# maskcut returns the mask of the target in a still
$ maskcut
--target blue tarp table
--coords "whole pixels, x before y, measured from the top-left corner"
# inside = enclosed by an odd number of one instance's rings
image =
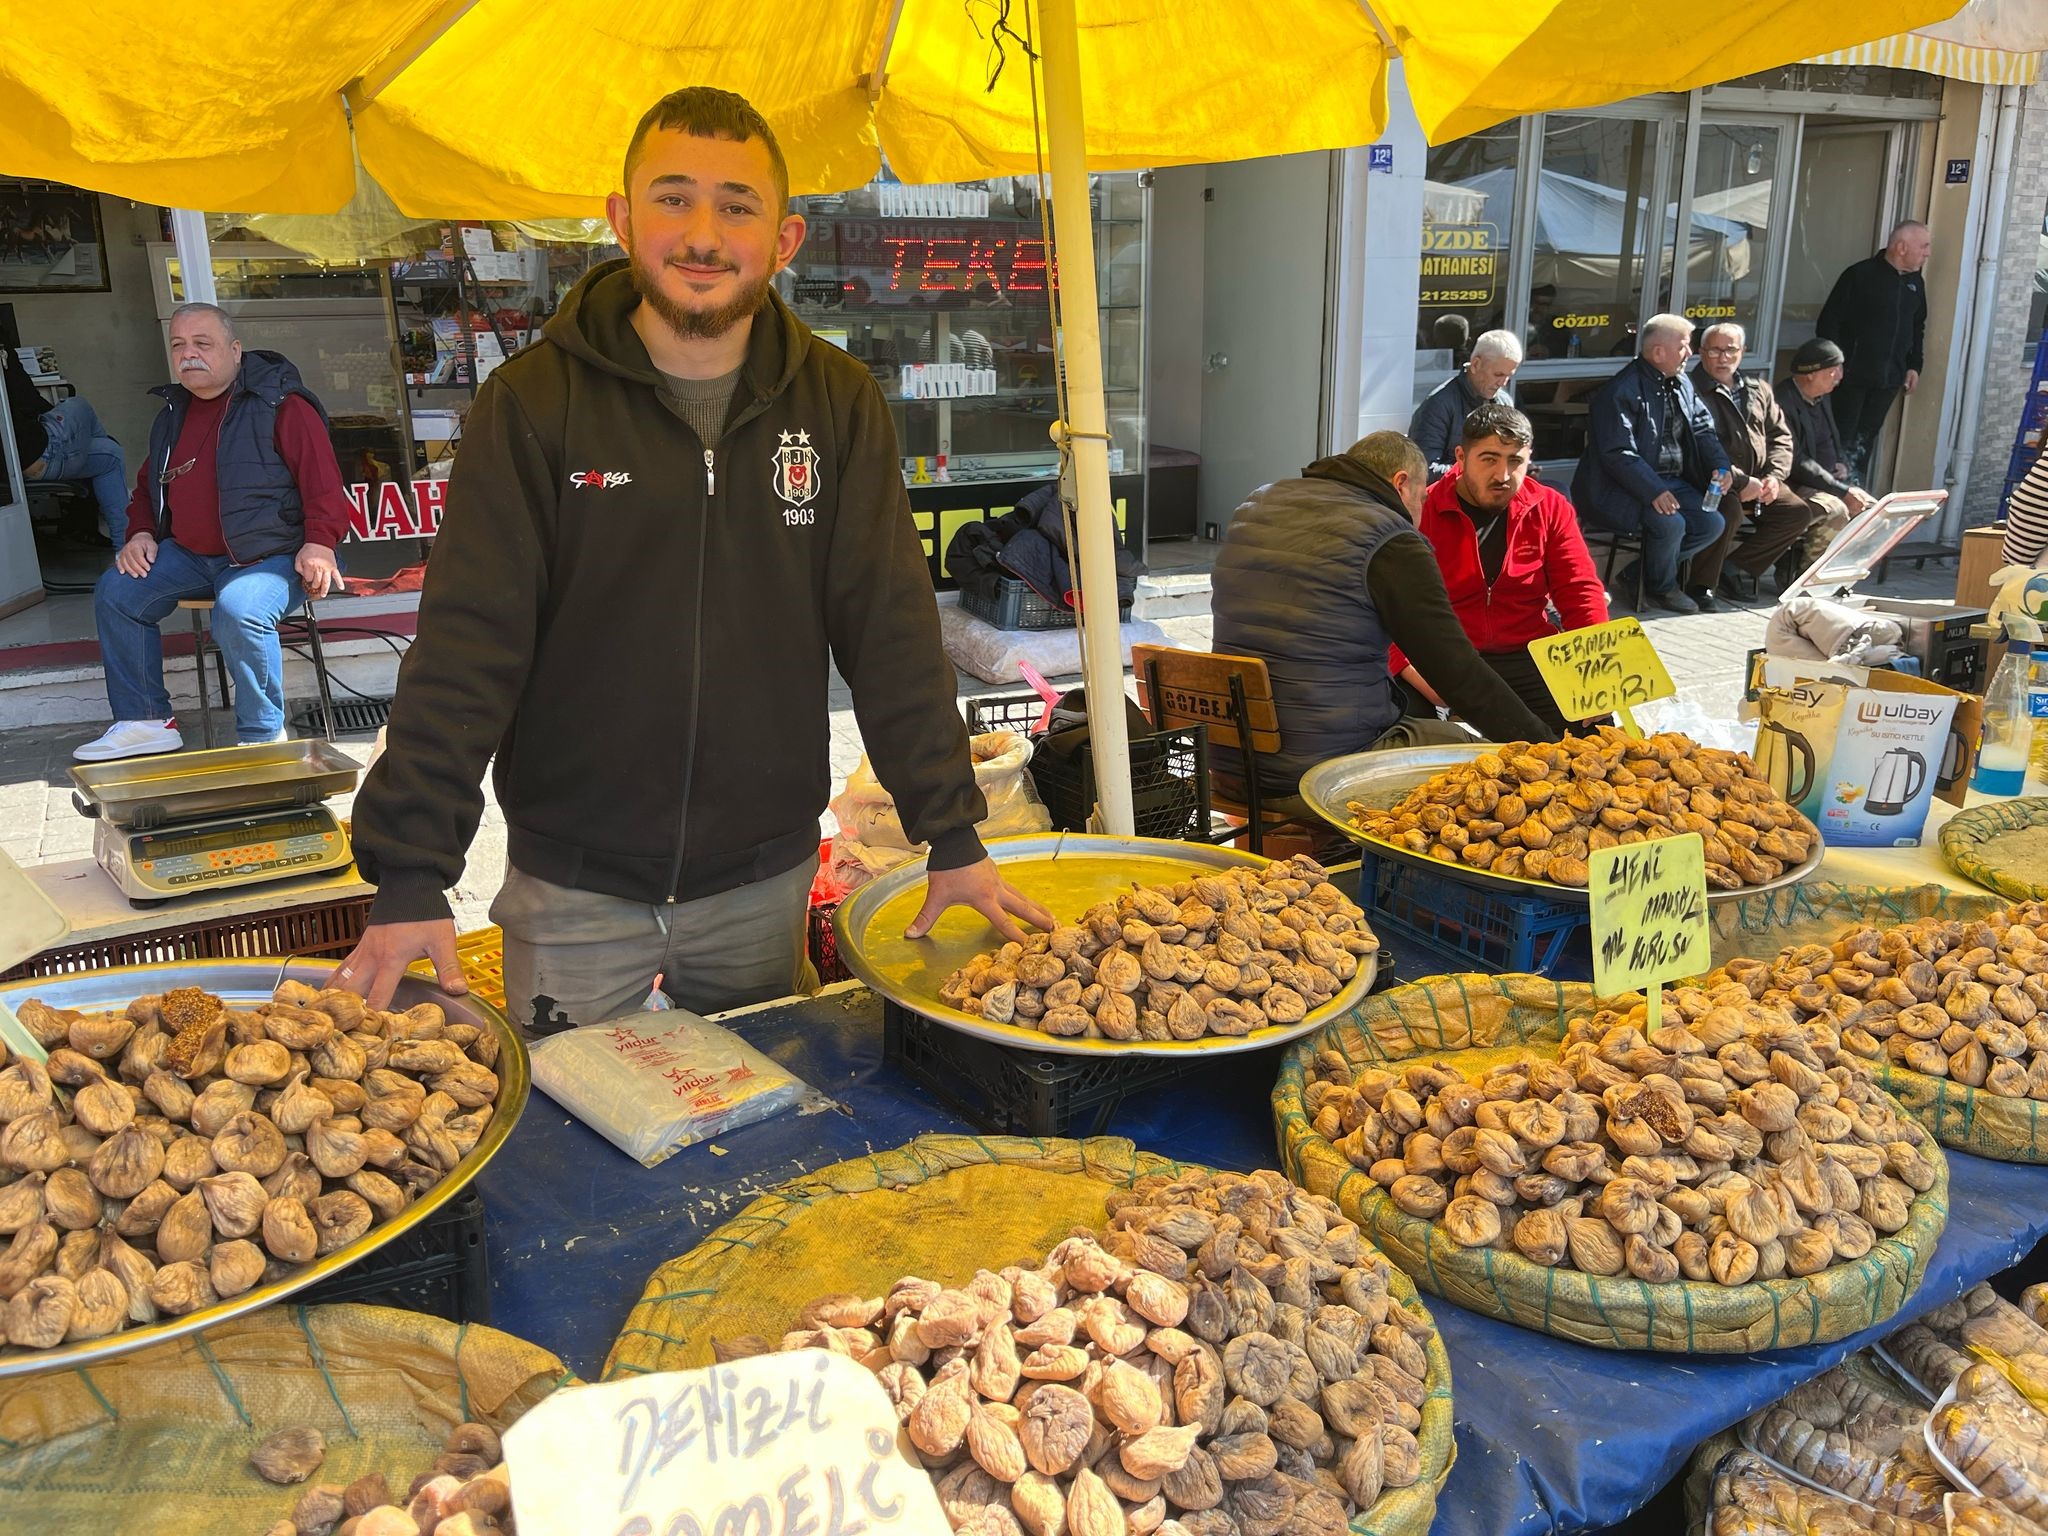
[[[479,1180],[487,1205],[494,1325],[559,1353],[575,1371],[593,1380],[647,1279],[664,1260],[686,1251],[757,1196],[818,1167],[900,1145],[921,1133],[971,1129],[882,1060],[881,1000],[855,987],[764,1009],[731,1021],[752,1043],[842,1103],[849,1112],[783,1117],[720,1137],[684,1151],[652,1171],[641,1168],[536,1091],[515,1134]],[[1756,1356],[1701,1357],[1594,1350],[1479,1317],[1429,1297],[1452,1362],[1459,1455],[1438,1510],[1437,1536],[1496,1536],[1598,1530],[1626,1518],[1678,1472],[1696,1444],[1904,1321],[2019,1261],[2048,1231],[2048,1169],[1999,1164],[1951,1152],[1951,1218],[1925,1282],[1893,1324],[1837,1344]],[[1214,1059],[1168,1090],[1123,1105],[1105,1128],[1159,1154],[1236,1170],[1278,1165],[1268,1096],[1279,1066],[1277,1050]]]

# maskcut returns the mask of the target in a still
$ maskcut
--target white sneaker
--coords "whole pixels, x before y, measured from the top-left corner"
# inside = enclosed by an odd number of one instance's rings
[[[74,760],[89,762],[105,761],[177,751],[184,745],[174,719],[161,720],[116,721],[102,736],[75,749]]]

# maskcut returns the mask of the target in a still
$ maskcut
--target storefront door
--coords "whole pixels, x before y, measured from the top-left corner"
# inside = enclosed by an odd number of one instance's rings
[[[1812,336],[1819,312],[1842,269],[1880,249],[1893,216],[1893,170],[1908,130],[1900,125],[1869,122],[1831,123],[1804,118],[1793,185],[1792,227],[1798,231],[1787,267],[1780,320],[1776,333],[1776,377],[1789,368],[1791,353]]]
[[[1720,322],[1739,323],[1753,346],[1775,333],[1775,298],[1787,252],[1797,119],[1709,112],[1701,118],[1693,167],[1688,239],[1684,243],[1684,314],[1703,327]],[[1676,219],[1666,260],[1677,262]]]

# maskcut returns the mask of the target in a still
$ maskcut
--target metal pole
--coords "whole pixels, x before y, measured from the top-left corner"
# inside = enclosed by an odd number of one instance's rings
[[[171,210],[172,233],[179,262],[185,302],[218,303],[212,266],[210,240],[202,211],[176,208]]]
[[[1134,828],[1115,566],[1115,527],[1111,500],[1092,221],[1088,191],[1076,0],[1039,0],[1046,132],[1048,140],[1061,320],[1059,362],[1064,369],[1076,499],[1076,533],[1083,612],[1083,673],[1089,707],[1090,737],[1102,831],[1131,836]]]

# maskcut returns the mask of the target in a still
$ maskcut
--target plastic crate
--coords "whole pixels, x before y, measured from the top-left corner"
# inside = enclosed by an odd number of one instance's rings
[[[1587,906],[1535,893],[1519,894],[1484,888],[1366,850],[1361,861],[1359,883],[1362,904],[1375,931],[1393,940],[1403,960],[1404,981],[1450,969],[1556,975],[1574,938],[1590,931]]]
[[[1153,1090],[1187,1075],[1201,1060],[1176,1057],[1110,1057],[1054,1054],[982,1040],[932,1021],[890,1002],[884,1005],[884,1059],[982,1131],[1042,1136],[1101,1135],[1116,1109],[1130,1093]]]
[[[966,610],[999,630],[1042,631],[1076,627],[1076,615],[1073,609],[1049,602],[1026,583],[1013,577],[1001,576],[988,583],[964,584],[959,587],[960,604]],[[1120,603],[1119,623],[1128,618],[1130,603]]]
[[[808,909],[807,948],[809,958],[816,971],[820,985],[851,979],[852,973],[838,955],[833,919],[839,902],[835,900],[814,904]]]
[[[295,1295],[294,1304],[355,1302],[395,1307],[427,1313],[460,1324],[490,1322],[490,1270],[485,1242],[486,1209],[481,1193],[471,1185],[420,1224],[395,1237],[347,1269]]]
[[[1209,832],[1211,803],[1206,727],[1193,727],[1132,737],[1129,744],[1134,831],[1140,837],[1205,841]],[[1097,799],[1092,754],[1083,750],[1064,760],[1041,751],[1034,754],[1030,768],[1036,788],[1049,813],[1053,830],[1084,831]]]
[[[51,948],[1,973],[0,980],[21,979],[191,959],[240,959],[288,956],[299,958],[341,957],[350,952],[366,928],[372,897],[366,894],[327,901]]]
[[[1049,707],[1046,701],[1034,691],[1020,694],[978,697],[964,700],[963,704],[969,735],[980,735],[996,729],[1010,729],[1026,735],[1033,734],[1040,719],[1046,714]]]

